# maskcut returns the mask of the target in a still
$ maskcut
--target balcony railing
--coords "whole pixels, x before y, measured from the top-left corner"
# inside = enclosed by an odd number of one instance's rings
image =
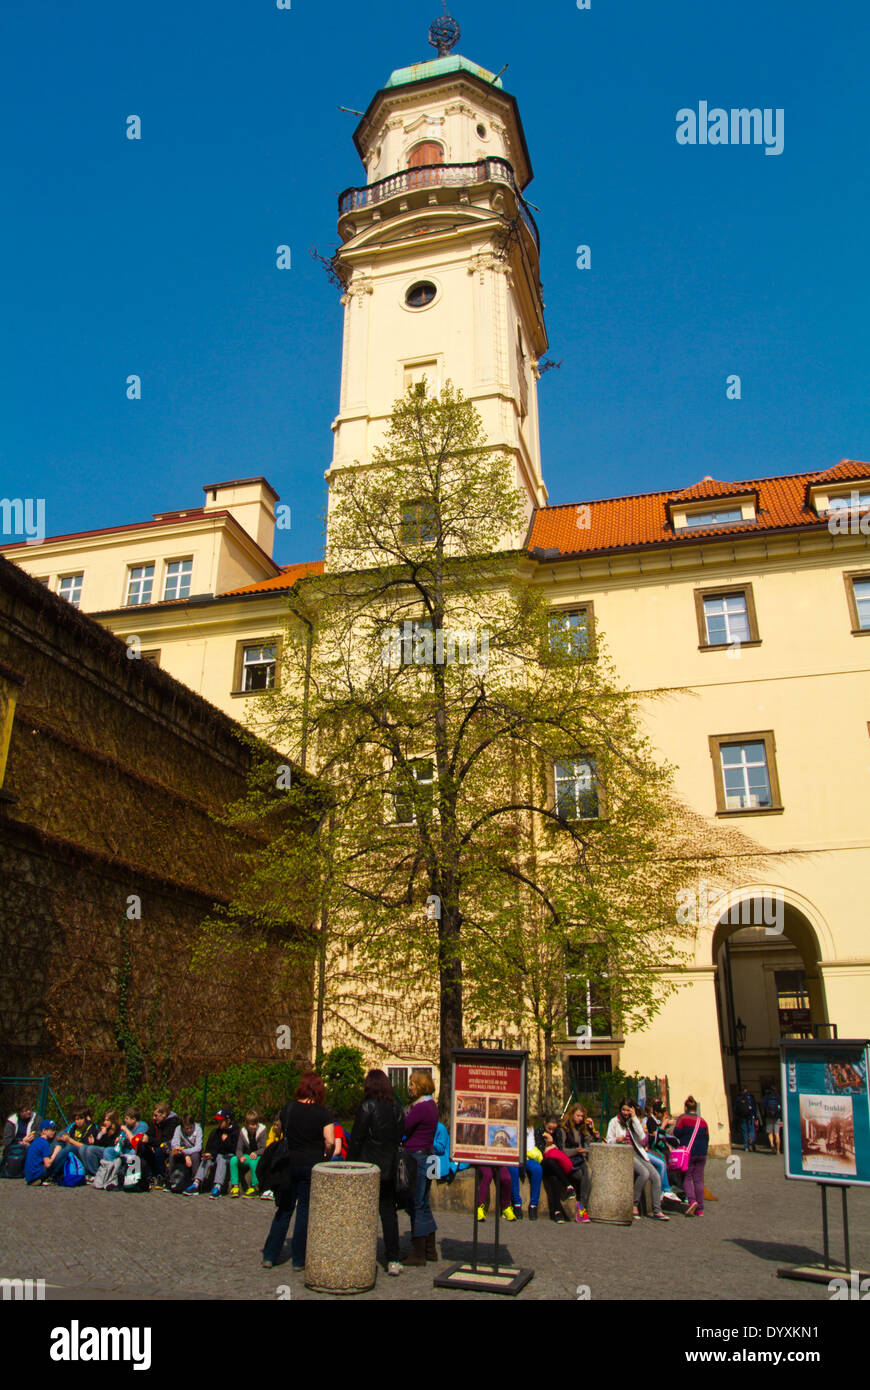
[[[347,189],[339,197],[339,216],[357,210],[370,208],[396,196],[424,188],[443,187],[467,187],[487,183],[504,183],[514,191],[520,215],[539,249],[539,232],[517,186],[512,167],[508,161],[494,156],[472,163],[423,165],[403,170],[367,186]]]

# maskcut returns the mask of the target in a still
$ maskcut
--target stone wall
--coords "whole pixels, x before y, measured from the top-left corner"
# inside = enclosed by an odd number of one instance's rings
[[[286,920],[270,932],[252,927],[213,948],[205,966],[192,955],[213,904],[228,901],[259,841],[213,818],[244,792],[253,749],[236,723],[147,661],[128,659],[126,644],[0,557],[0,712],[13,710],[5,781],[0,782],[0,1068],[4,1074],[51,1074],[56,1088],[102,1090],[124,1075],[132,1060],[143,1077],[180,1085],[237,1061],[288,1057],[275,1049],[278,1026],[290,1024],[296,1060],[307,1060],[311,1013],[311,981],[284,969],[281,940],[311,924]]]

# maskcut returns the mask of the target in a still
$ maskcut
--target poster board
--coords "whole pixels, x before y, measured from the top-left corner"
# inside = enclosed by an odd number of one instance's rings
[[[492,1049],[457,1049],[452,1052],[452,1092],[450,1122],[451,1156],[455,1161],[516,1167],[526,1158],[526,1094],[528,1053],[524,1051],[504,1051]]]
[[[781,1061],[781,1087],[784,1139],[785,1177],[846,1186],[870,1185],[870,1092],[868,1088],[868,1040],[780,1040]]]

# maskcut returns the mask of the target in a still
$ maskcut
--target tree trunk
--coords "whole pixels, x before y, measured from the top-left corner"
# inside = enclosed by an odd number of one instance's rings
[[[457,908],[444,905],[442,909],[439,937],[439,979],[441,1000],[440,1009],[439,1067],[440,1071],[439,1106],[443,1117],[450,1114],[452,1050],[463,1046],[462,968],[459,948],[461,916]]]

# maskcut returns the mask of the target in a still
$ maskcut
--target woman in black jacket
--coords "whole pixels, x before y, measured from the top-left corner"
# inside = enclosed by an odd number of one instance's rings
[[[379,1208],[384,1238],[387,1274],[397,1276],[402,1270],[399,1255],[399,1235],[395,1188],[397,1157],[404,1133],[405,1119],[403,1108],[396,1099],[387,1075],[382,1070],[374,1069],[368,1072],[364,1080],[364,1099],[356,1115],[349,1142],[349,1157],[351,1161],[362,1161],[374,1164],[381,1170]]]

